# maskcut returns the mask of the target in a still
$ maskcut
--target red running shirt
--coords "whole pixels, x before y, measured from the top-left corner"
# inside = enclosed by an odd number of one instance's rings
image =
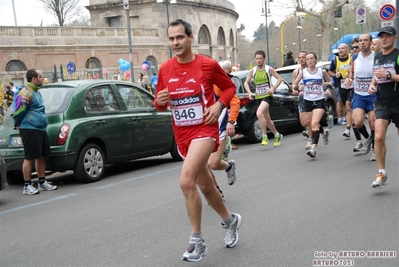
[[[160,107],[157,104],[157,99],[154,100],[155,107],[160,110],[164,110],[169,106],[172,112],[172,117],[175,139],[181,154],[185,158],[189,146],[192,140],[197,139],[210,138],[214,139],[216,143],[214,152],[217,150],[219,137],[219,128],[217,120],[213,125],[206,125],[204,114],[207,109],[215,103],[215,96],[213,86],[215,84],[221,89],[222,95],[218,101],[223,102],[227,107],[235,92],[235,85],[215,60],[199,55],[195,55],[195,59],[191,62],[184,64],[178,63],[176,58],[171,59],[162,65],[159,72],[158,91],[168,88],[170,97],[170,101],[167,105]]]

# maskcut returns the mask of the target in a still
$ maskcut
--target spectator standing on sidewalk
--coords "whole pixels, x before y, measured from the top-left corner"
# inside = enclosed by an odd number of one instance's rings
[[[45,179],[45,157],[51,153],[49,141],[46,129],[48,124],[47,117],[45,113],[45,108],[41,94],[38,92],[43,83],[43,76],[41,72],[35,69],[31,69],[26,72],[27,87],[22,88],[15,97],[14,126],[16,130],[19,130],[22,140],[24,148],[25,158],[22,167],[25,185],[24,184],[23,194],[31,195],[38,194],[39,190],[34,187],[31,181],[32,167],[35,162],[35,168],[39,179],[38,188],[42,190],[56,190],[57,186],[53,185]]]

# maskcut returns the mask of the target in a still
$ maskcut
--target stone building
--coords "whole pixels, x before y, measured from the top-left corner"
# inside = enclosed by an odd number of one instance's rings
[[[145,72],[149,76],[158,71],[160,65],[171,56],[167,39],[168,16],[170,21],[180,18],[187,21],[192,25],[194,37],[193,50],[197,53],[206,54],[215,59],[229,59],[235,64],[237,60],[237,35],[236,22],[238,15],[232,3],[226,0],[178,0],[174,3],[156,0],[129,0],[130,8],[128,12],[124,9],[122,0],[90,0],[90,5],[86,7],[90,11],[91,21],[91,27],[24,27],[0,26],[0,80],[4,83],[12,80],[17,85],[25,84],[25,70],[32,68],[42,69],[44,76],[52,80],[56,68],[57,78],[63,73],[64,79],[75,79],[98,78],[111,79],[113,74],[118,71],[123,74],[118,68],[118,59],[123,59],[133,63],[134,79],[136,81],[139,72],[143,73],[142,63],[147,60],[152,68]],[[131,59],[129,51],[127,13],[129,13],[132,50]]]

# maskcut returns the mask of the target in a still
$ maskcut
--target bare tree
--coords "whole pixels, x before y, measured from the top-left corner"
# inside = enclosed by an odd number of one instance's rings
[[[307,9],[304,5],[302,0],[296,0],[296,12],[302,12],[306,14],[317,18],[319,22],[321,29],[321,33],[323,37],[322,56],[321,58],[325,59],[329,58],[330,48],[330,39],[329,28],[333,25],[334,19],[334,13],[337,8],[341,7],[346,4],[349,4],[349,0],[332,0],[328,1],[324,0],[317,0],[322,6],[321,12],[316,12],[311,9]]]
[[[43,4],[45,11],[53,15],[58,20],[59,26],[64,26],[66,22],[72,18],[73,16],[81,11],[80,0],[38,0]]]

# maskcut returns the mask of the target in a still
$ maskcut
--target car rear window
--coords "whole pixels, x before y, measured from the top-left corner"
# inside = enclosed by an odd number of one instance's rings
[[[67,107],[73,92],[75,88],[71,87],[51,87],[47,88],[46,86],[46,88],[42,88],[38,91],[41,93],[45,107],[46,114],[56,114],[61,113],[65,111]]]
[[[46,114],[56,114],[61,113],[65,111],[67,107],[73,92],[75,88],[71,87],[53,87],[49,88],[41,88],[39,91],[42,96]],[[11,105],[7,110],[5,117],[12,117],[14,111]]]

